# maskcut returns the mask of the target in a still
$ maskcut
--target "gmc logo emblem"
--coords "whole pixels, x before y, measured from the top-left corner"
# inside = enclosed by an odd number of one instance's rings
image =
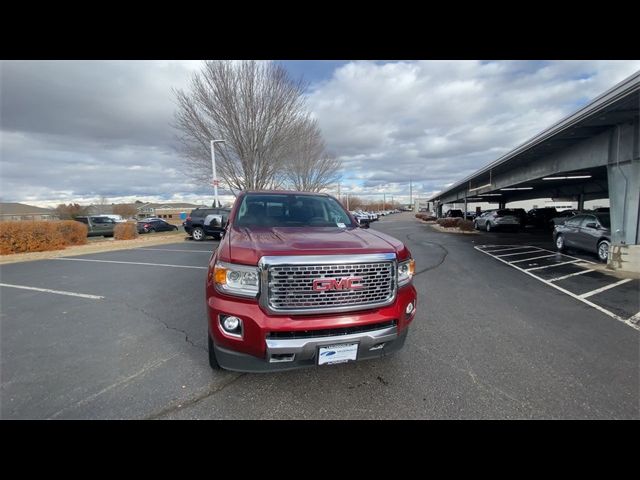
[[[313,291],[329,291],[336,290],[340,291],[349,290],[356,290],[364,288],[362,284],[362,277],[355,277],[334,278],[329,278],[315,279],[313,282]]]

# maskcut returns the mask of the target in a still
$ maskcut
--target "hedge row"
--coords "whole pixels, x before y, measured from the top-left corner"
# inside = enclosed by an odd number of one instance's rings
[[[126,223],[120,223],[115,227],[114,232],[114,236],[115,240],[125,240],[134,239],[138,237],[137,224],[132,222]]]
[[[437,219],[437,224],[445,228],[454,228],[456,227],[463,231],[474,231],[473,221],[455,217],[457,218],[443,218]]]
[[[62,249],[70,245],[82,245],[87,243],[87,225],[76,221],[7,221],[0,223],[0,254],[3,255],[15,253],[36,252]]]
[[[436,221],[436,217],[432,216],[428,214],[422,213],[417,213],[419,214],[415,214],[415,217],[422,220],[429,221]]]

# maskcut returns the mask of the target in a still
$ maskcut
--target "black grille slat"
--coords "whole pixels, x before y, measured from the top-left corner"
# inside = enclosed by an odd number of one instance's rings
[[[397,321],[395,320],[388,321],[372,324],[358,326],[338,328],[313,330],[294,331],[274,332],[270,332],[266,335],[268,339],[295,339],[302,338],[325,337],[347,335],[358,333],[362,333],[392,327],[397,325]]]

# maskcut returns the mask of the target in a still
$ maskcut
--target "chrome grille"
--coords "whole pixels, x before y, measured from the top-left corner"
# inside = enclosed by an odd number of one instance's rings
[[[355,310],[383,306],[393,302],[396,290],[396,280],[395,261],[354,263],[271,265],[267,270],[267,307],[274,312],[295,313],[302,314],[306,313]],[[325,278],[342,278],[351,276],[362,277],[362,289],[347,290],[313,291],[313,280]]]

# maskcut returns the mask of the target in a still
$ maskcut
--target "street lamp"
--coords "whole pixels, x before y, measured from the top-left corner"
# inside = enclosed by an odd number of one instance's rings
[[[215,159],[215,143],[225,143],[225,140],[211,140],[210,143],[211,147],[212,165],[213,180],[214,194],[214,207],[219,207],[220,206],[218,198],[218,188],[219,182],[217,178]]]

